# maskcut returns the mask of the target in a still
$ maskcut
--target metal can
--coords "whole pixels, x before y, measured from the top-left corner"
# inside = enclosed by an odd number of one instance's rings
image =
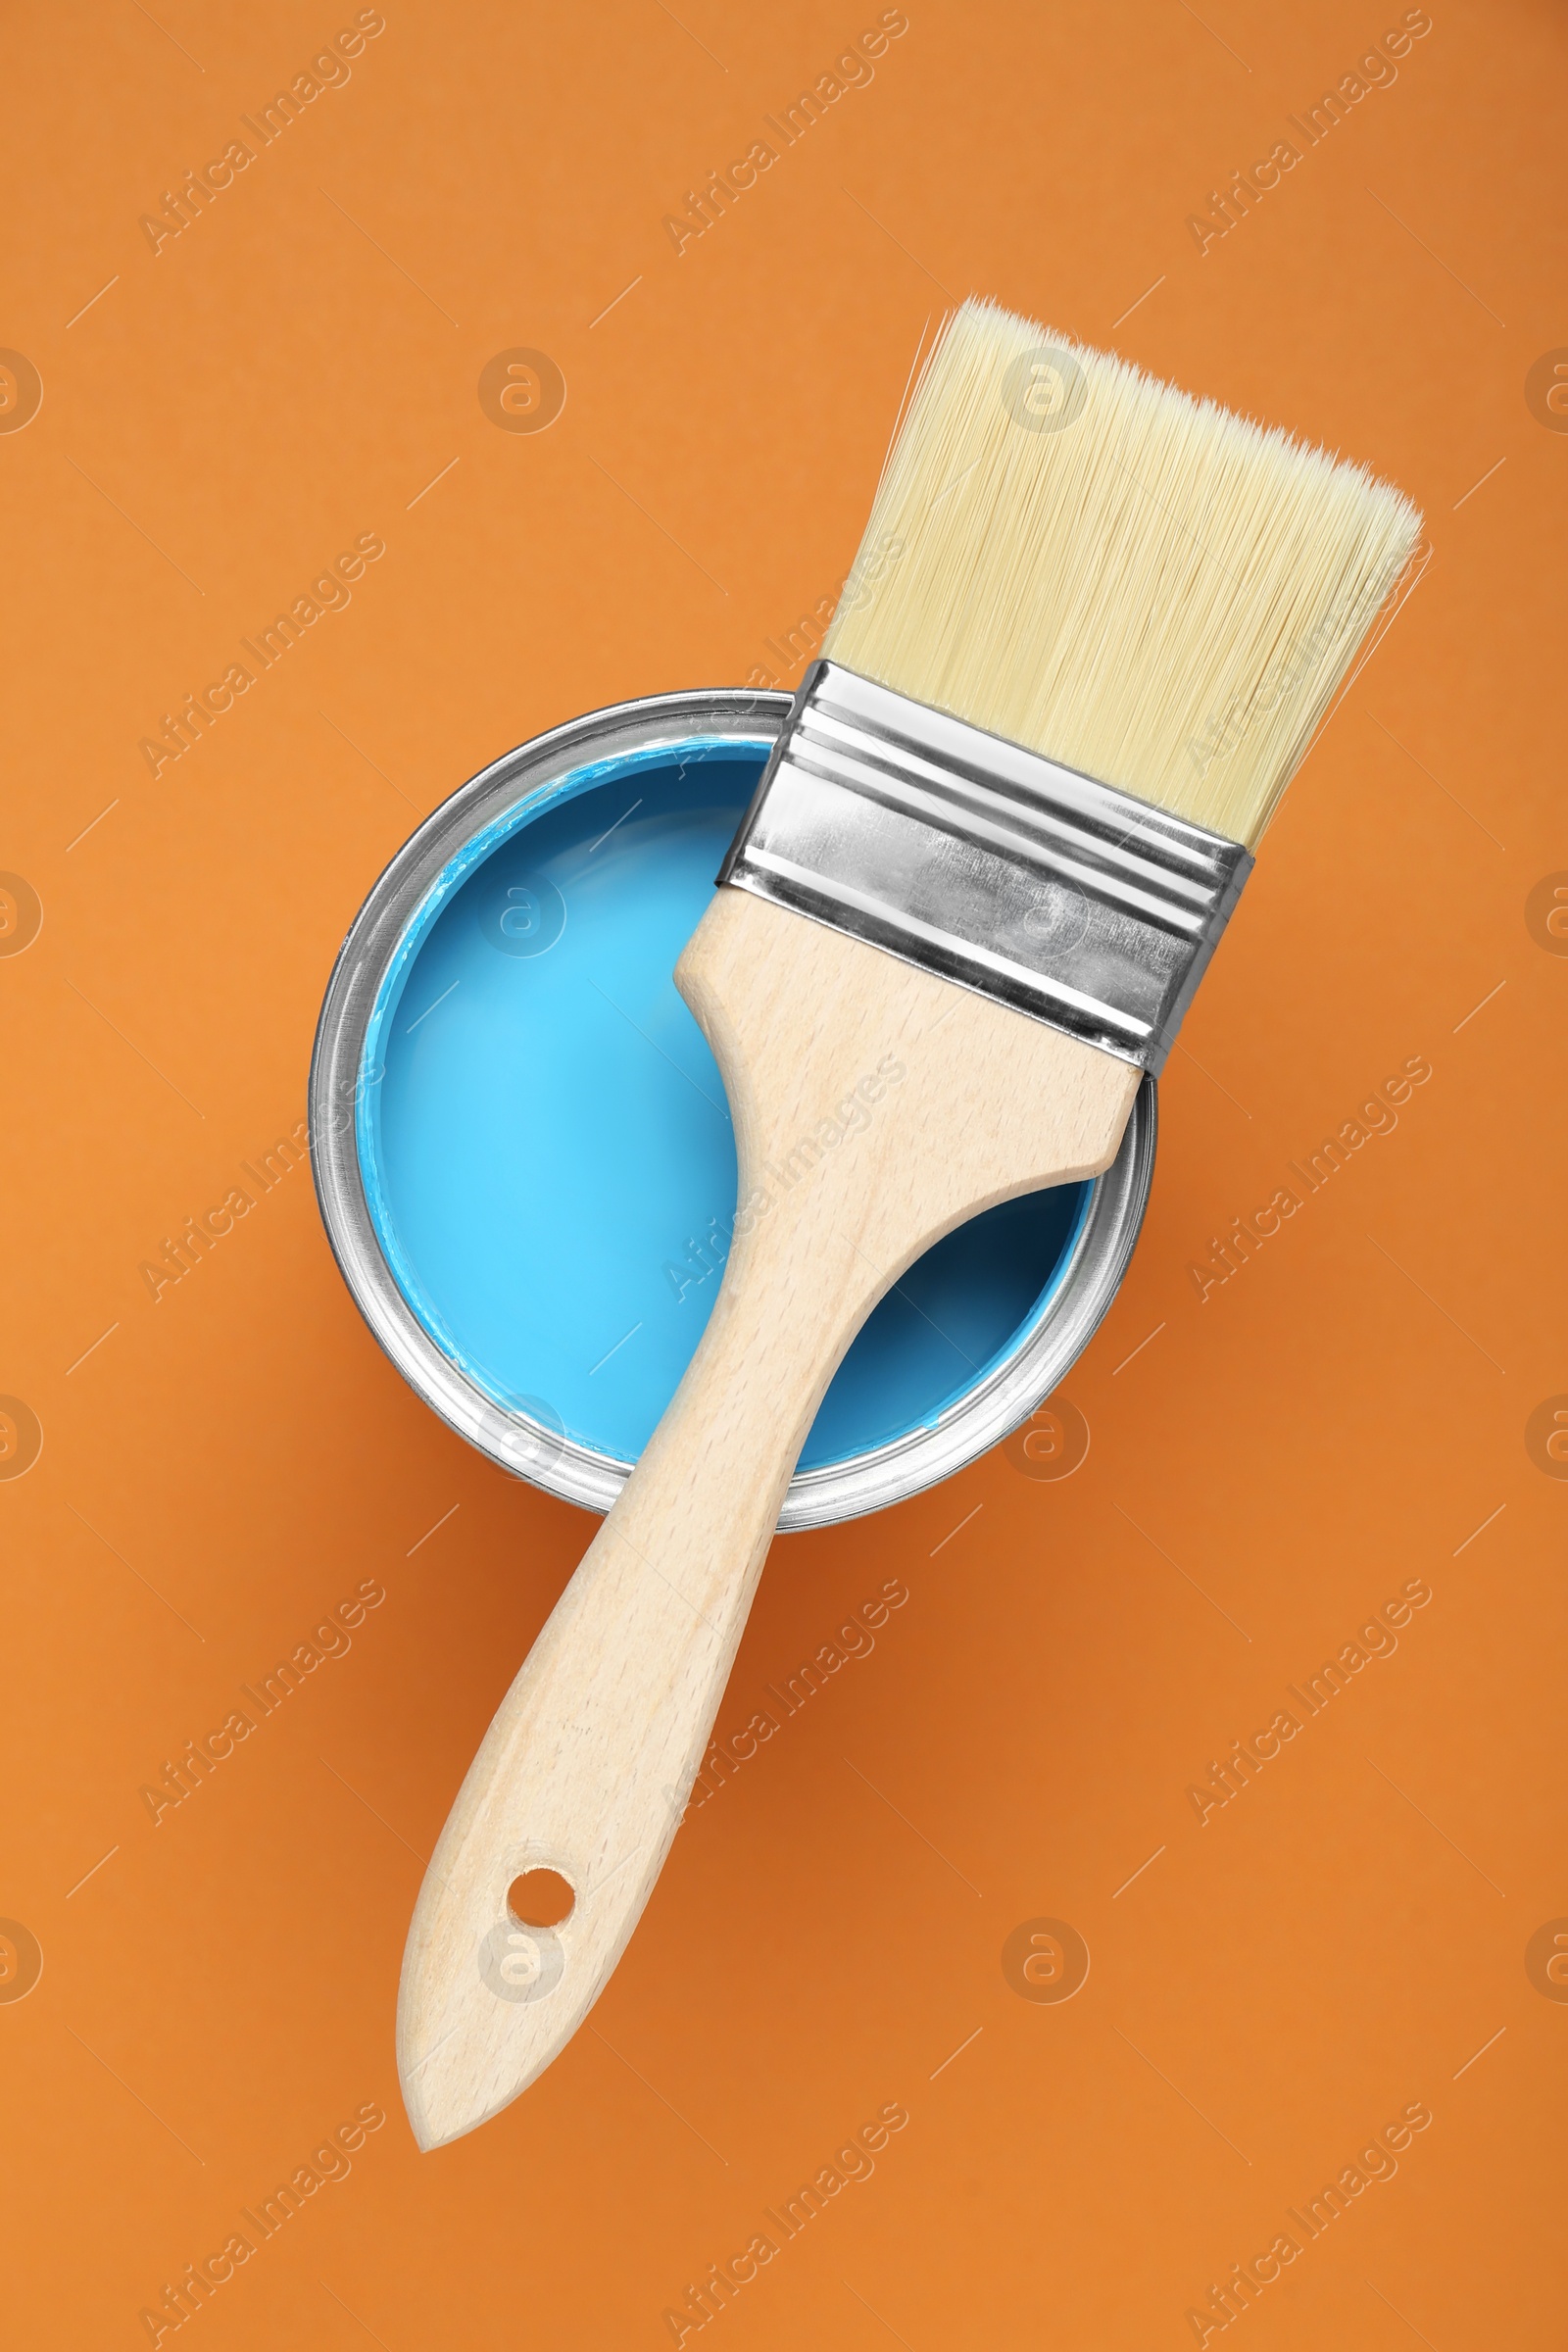
[[[548,1344],[565,1346],[556,1261],[524,1215],[480,1236],[445,1292],[427,1264],[472,1209],[462,1183],[487,1181],[485,1137],[506,1159],[508,1089],[523,1082],[516,1051],[494,1084],[449,1094],[477,1031],[500,1005],[522,1002],[560,1066],[547,1004],[571,1002],[560,959],[541,996],[537,964],[566,933],[569,897],[586,910],[572,946],[579,981],[620,1010],[591,962],[594,933],[622,956],[627,927],[604,910],[608,874],[630,890],[665,833],[679,841],[688,897],[660,913],[689,931],[702,909],[691,894],[690,861],[732,830],[792,705],[786,694],[718,689],[649,697],[576,718],[505,755],[453,794],[418,827],[375,883],[345,940],[326,991],[310,1070],[310,1121],[318,1200],[342,1275],[374,1336],[411,1386],[447,1423],[500,1466],[565,1499],[603,1513],[613,1503],[637,1451],[634,1403],[650,1428],[699,1337],[707,1312],[656,1308],[653,1353],[616,1432],[611,1386],[587,1391],[601,1364],[571,1370],[566,1410],[511,1359],[507,1319],[549,1323],[541,1293],[558,1299]],[[1063,1379],[1108,1308],[1137,1239],[1152,1180],[1156,1126],[1154,1083],[1144,1081],[1115,1163],[1093,1183],[1044,1196],[1065,1236],[1047,1283],[978,1360],[953,1342],[967,1369],[947,1394],[918,1398],[902,1425],[880,1434],[859,1406],[870,1438],[813,1461],[810,1440],[780,1513],[783,1531],[843,1521],[906,1498],[962,1468],[1027,1419]],[[682,1265],[663,1263],[678,1303],[694,1285],[710,1300],[724,1242],[721,1212]],[[690,1057],[707,1050],[669,1028],[662,1043],[626,1011],[633,1030],[712,1103],[714,1090]],[[435,1139],[419,1165],[435,1168],[434,1192],[410,1190],[393,1145],[420,1117]],[[524,862],[547,838],[575,865],[568,895]],[[432,963],[428,991],[453,968],[460,976],[410,1022],[402,1022],[404,992]],[[582,839],[635,783],[640,794],[598,840]],[[664,984],[684,934],[648,947]],[[534,1289],[509,1261],[533,1248]],[[488,950],[529,965],[527,973],[485,960]],[[646,1249],[636,1260],[636,1279],[650,1298]],[[646,1314],[604,1363],[648,1327]],[[618,833],[612,859],[588,863]],[[648,1167],[655,1167],[661,1136],[650,1134]],[[608,1419],[586,1428],[605,1399]]]

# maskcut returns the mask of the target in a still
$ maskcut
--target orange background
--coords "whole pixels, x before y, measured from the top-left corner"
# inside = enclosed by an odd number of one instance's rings
[[[678,258],[661,220],[823,71],[877,9],[617,0],[590,11],[395,1],[352,71],[155,258],[137,219],[303,69],[353,9],[76,2],[14,16],[4,341],[40,371],[42,410],[0,443],[8,552],[2,864],[39,894],[42,932],[1,966],[8,1143],[2,1388],[38,1415],[42,1455],[0,1493],[5,1528],[4,1913],[38,1938],[42,1980],[1,2013],[8,2332],[31,2346],[146,2342],[139,2315],[364,2104],[388,2123],[202,2310],[208,2347],[668,2343],[663,2314],[890,2101],[910,2122],[714,2323],[731,2346],[1182,2345],[1189,2312],[1413,2101],[1434,2121],[1246,2313],[1251,2347],[1552,2344],[1567,2009],[1526,1972],[1528,1938],[1568,1908],[1563,1853],[1561,1525],[1568,1493],[1526,1449],[1529,1415],[1561,1389],[1562,958],[1525,902],[1568,858],[1560,776],[1563,480],[1568,442],[1525,397],[1531,364],[1564,342],[1563,32],[1546,0],[1436,0],[1432,32],[1239,227],[1200,256],[1184,221],[1403,13],[1342,0],[994,6],[924,0],[860,87]],[[1004,1451],[883,1517],[778,1544],[718,1723],[727,1732],[890,1577],[910,1593],[876,1640],[689,1824],[592,2029],[499,2121],[425,2158],[403,2123],[391,2043],[397,1969],[420,1870],[485,1722],[590,1536],[589,1518],[502,1476],[421,1408],[368,1338],[334,1269],[302,1168],[156,1306],[136,1269],[302,1115],[312,1026],[342,931],[414,820],[510,745],[588,708],[665,687],[740,681],[848,569],[914,347],[927,321],[971,288],[1375,465],[1424,505],[1436,560],[1295,787],[1167,1074],[1152,1211],[1119,1300],[1066,1387],[1093,1444],[1068,1481],[1022,1477]],[[388,551],[310,637],[155,782],[137,743],[363,531]],[[1199,1303],[1187,1266],[1409,1055],[1433,1077],[1236,1280]],[[137,1790],[365,1580],[387,1593],[336,1658],[156,1828]],[[1186,1790],[1411,1578],[1434,1598],[1243,1794],[1200,1826]],[[551,354],[568,397],[548,432],[501,432],[475,397],[485,362],[515,345]],[[1042,1916],[1071,1923],[1093,1962],[1071,2001],[1021,1999],[1002,1967],[1007,1936]]]

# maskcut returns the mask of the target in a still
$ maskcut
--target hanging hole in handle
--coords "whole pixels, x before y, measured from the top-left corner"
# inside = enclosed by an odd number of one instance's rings
[[[521,1925],[538,1928],[554,1928],[564,1923],[571,1914],[575,1901],[574,1891],[567,1879],[552,1869],[541,1867],[524,1871],[512,1884],[508,1891],[508,1907],[512,1917]]]

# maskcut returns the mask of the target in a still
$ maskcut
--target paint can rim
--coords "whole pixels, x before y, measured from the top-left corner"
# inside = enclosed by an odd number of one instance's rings
[[[359,1142],[367,1043],[383,983],[396,958],[411,956],[448,897],[500,839],[601,764],[702,739],[771,747],[793,704],[786,693],[721,687],[639,698],[576,717],[510,751],[459,788],[416,827],[371,887],[342,945],[326,989],[313,1051],[308,1094],[313,1169],[323,1225],[345,1283],[376,1341],[412,1388],[444,1421],[499,1466],[582,1508],[608,1512],[628,1475],[627,1464],[495,1400],[442,1348],[416,1313],[387,1259],[368,1201]],[[875,1448],[795,1473],[780,1515],[781,1533],[839,1523],[901,1502],[953,1475],[999,1443],[1042,1404],[1078,1359],[1110,1304],[1135,1246],[1151,1189],[1157,1124],[1154,1081],[1144,1079],[1117,1158],[1091,1186],[1087,1209],[1045,1302],[986,1373],[930,1420]]]

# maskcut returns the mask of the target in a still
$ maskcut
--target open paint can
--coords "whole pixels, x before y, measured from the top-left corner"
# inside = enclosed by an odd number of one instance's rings
[[[563,725],[498,760],[440,806],[389,863],[357,916],[332,973],[318,1030],[309,1090],[314,1167],[324,1223],[346,1280],[373,1334],[414,1389],[454,1428],[501,1466],[572,1502],[606,1512],[679,1384],[716,1297],[737,1197],[733,1132],[716,1064],[671,975],[792,704],[789,695],[720,688],[629,702]],[[905,1498],[956,1472],[1030,1417],[1074,1362],[1105,1312],[1133,1249],[1151,1186],[1155,1133],[1155,1088],[1144,1081],[1115,1163],[1097,1180],[1035,1193],[991,1208],[939,1242],[904,1275],[858,1334],[821,1404],[780,1515],[786,1531],[847,1519]]]

